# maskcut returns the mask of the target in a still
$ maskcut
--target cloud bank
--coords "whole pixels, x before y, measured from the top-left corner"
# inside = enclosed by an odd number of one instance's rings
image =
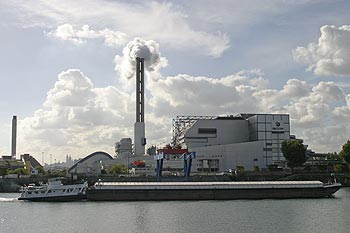
[[[335,82],[320,82],[313,85],[298,79],[289,79],[281,89],[272,89],[268,87],[268,80],[260,70],[241,71],[234,74],[219,78],[181,74],[175,76],[165,77],[161,75],[161,67],[165,67],[166,59],[160,55],[158,42],[148,41],[136,38],[125,47],[122,54],[116,57],[116,68],[119,78],[134,85],[132,72],[134,68],[133,59],[137,56],[144,56],[146,61],[146,70],[158,78],[146,78],[146,133],[149,145],[170,142],[171,134],[171,120],[178,115],[223,115],[241,113],[289,113],[291,120],[291,131],[303,140],[313,149],[320,152],[339,151],[340,147],[347,139],[350,126],[347,122],[350,116],[350,95],[345,93]],[[114,155],[114,143],[124,137],[132,137],[135,114],[135,90],[123,85],[96,88],[88,77],[84,75],[82,71],[75,69],[70,69],[60,73],[54,86],[48,91],[46,99],[41,107],[32,116],[20,121],[21,139],[26,151],[37,155],[44,151],[63,157],[68,153],[75,157],[81,157],[97,150],[105,150]]]
[[[213,29],[205,28],[195,28],[191,22],[191,12],[188,12],[183,8],[168,2],[144,1],[137,3],[123,1],[91,0],[87,3],[81,0],[71,1],[65,0],[55,1],[38,0],[34,3],[26,0],[19,0],[17,1],[8,1],[0,4],[9,11],[17,16],[14,20],[26,27],[39,27],[51,29],[50,34],[55,37],[71,41],[76,44],[81,44],[89,38],[105,38],[105,43],[109,45],[120,46],[127,35],[129,38],[140,37],[147,39],[153,39],[170,48],[178,50],[190,50],[200,54],[210,56],[215,58],[221,57],[226,50],[230,47],[230,40],[226,33],[217,28]],[[84,26],[79,30],[75,30],[72,25]],[[90,28],[97,28],[103,27],[104,29],[91,30]]]
[[[317,43],[309,43],[307,47],[297,47],[293,52],[293,56],[295,61],[309,65],[308,66],[308,70],[313,72],[317,75],[329,75],[350,76],[350,25],[344,25],[340,27],[326,25],[321,27],[321,35]]]

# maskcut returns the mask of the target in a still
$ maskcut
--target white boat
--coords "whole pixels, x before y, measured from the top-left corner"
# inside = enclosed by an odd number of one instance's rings
[[[86,198],[86,190],[88,186],[87,182],[83,183],[84,184],[64,185],[62,183],[61,178],[53,178],[48,180],[47,184],[42,184],[38,186],[34,184],[30,184],[21,188],[20,192],[21,194],[18,200],[41,201],[70,201],[81,200]]]

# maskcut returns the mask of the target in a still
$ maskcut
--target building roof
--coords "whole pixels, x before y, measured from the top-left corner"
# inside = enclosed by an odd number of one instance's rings
[[[20,156],[23,158],[24,162],[25,162],[29,161],[31,166],[34,168],[39,166],[42,167],[42,165],[32,156],[28,154],[24,154]]]
[[[72,167],[68,169],[68,172],[76,168],[79,163],[82,163],[89,159],[97,154],[101,154],[106,156],[107,158],[112,159],[113,159],[113,157],[107,153],[106,152],[98,151],[96,152],[95,152],[89,155],[75,163]]]

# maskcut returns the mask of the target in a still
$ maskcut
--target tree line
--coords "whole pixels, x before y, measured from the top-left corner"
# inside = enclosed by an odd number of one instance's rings
[[[291,168],[292,170],[296,167],[301,166],[306,162],[307,158],[307,153],[306,155],[307,150],[306,148],[300,140],[289,140],[287,141],[283,141],[281,150],[286,160],[287,164],[287,166]],[[350,142],[349,140],[342,146],[342,150],[339,153],[339,158],[343,160],[349,167],[350,163]],[[333,157],[336,157],[336,154],[332,154]]]

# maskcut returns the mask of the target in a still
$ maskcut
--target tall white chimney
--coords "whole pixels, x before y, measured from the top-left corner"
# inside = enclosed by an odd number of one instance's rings
[[[16,147],[17,131],[17,116],[13,116],[12,121],[12,134],[11,151],[11,156],[14,158],[16,158]]]
[[[141,58],[137,57],[136,60],[136,121],[134,125],[134,155],[137,156],[141,156],[145,154],[145,149],[146,141],[145,134],[144,111],[144,58]]]

